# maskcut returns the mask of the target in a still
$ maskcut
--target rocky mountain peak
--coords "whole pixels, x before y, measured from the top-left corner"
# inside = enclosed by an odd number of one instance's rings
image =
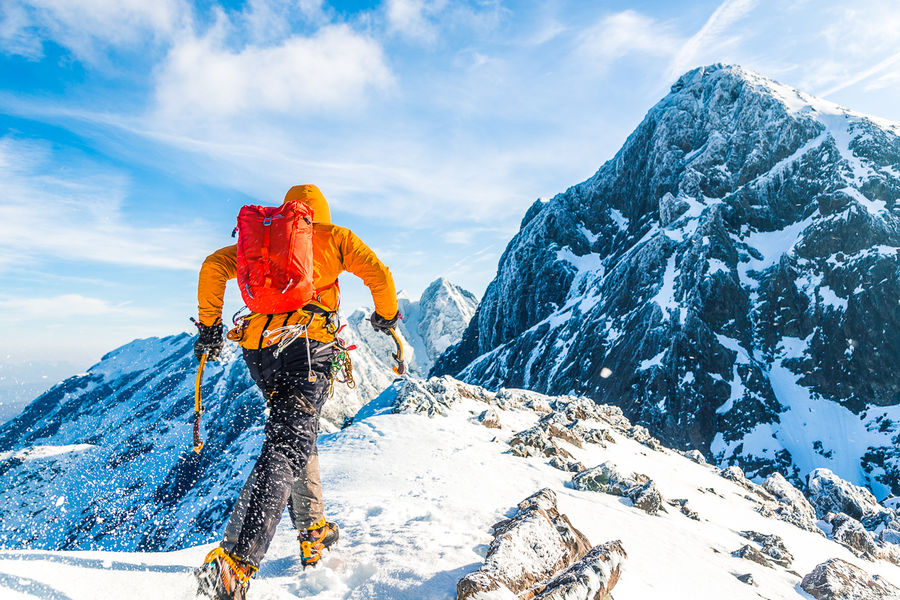
[[[820,465],[855,483],[870,486],[880,496],[900,491],[900,458],[892,441],[900,413],[900,376],[893,365],[900,348],[900,206],[900,127],[815,98],[737,66],[715,65],[687,72],[650,111],[620,149],[593,177],[546,202],[535,202],[501,258],[496,275],[461,341],[438,361],[433,373],[450,373],[489,387],[520,386],[548,393],[580,393],[622,407],[628,416],[662,439],[681,448],[697,448],[720,463],[741,465],[752,478],[779,470],[794,480]]]

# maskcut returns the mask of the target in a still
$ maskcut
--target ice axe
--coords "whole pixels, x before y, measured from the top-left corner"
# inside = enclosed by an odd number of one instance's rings
[[[397,352],[391,354],[392,357],[397,364],[392,369],[395,374],[401,376],[405,373],[406,369],[403,356],[403,346],[398,336],[393,328],[386,331],[393,339],[397,348]]]
[[[195,382],[195,406],[193,430],[193,451],[199,454],[204,446],[204,442],[200,438],[200,425],[201,419],[204,409],[202,405],[201,390],[202,377],[209,352],[205,351],[201,356]]]

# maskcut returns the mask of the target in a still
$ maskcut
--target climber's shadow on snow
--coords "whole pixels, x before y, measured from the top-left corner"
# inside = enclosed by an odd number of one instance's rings
[[[0,590],[5,589],[39,598],[43,600],[73,600],[71,597],[46,584],[34,580],[19,576],[15,576],[0,572]]]
[[[193,567],[178,565],[147,565],[97,559],[80,558],[61,555],[31,554],[8,552],[3,552],[0,557],[9,560],[54,562],[82,568],[102,570],[151,572],[158,573],[188,573],[193,571]],[[1,586],[4,580],[0,579]],[[4,576],[0,572],[0,577]]]

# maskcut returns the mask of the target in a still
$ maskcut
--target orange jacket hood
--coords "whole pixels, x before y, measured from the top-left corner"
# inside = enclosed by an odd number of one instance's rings
[[[330,208],[326,199],[320,190],[316,185],[308,184],[292,186],[286,194],[283,203],[294,201],[298,201],[307,204],[313,209],[315,221],[320,223],[331,224]]]

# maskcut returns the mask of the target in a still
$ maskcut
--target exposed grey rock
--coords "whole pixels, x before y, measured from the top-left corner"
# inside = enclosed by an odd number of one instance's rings
[[[772,562],[785,568],[790,567],[793,560],[793,557],[785,546],[781,537],[773,534],[764,534],[753,531],[743,531],[740,535],[760,545],[761,553]]]
[[[772,567],[771,563],[765,555],[753,545],[747,544],[732,553],[732,556],[745,559],[767,567]]]
[[[634,506],[651,514],[656,514],[662,507],[663,499],[654,482],[645,475],[639,474],[626,475],[618,471],[612,463],[607,462],[574,475],[571,483],[576,490],[592,491],[627,497],[631,500]]]
[[[823,534],[817,525],[817,516],[814,508],[800,491],[792,485],[779,473],[773,473],[763,482],[763,488],[777,499],[778,504],[770,508],[775,516],[808,531]]]
[[[843,480],[828,469],[821,468],[813,471],[808,477],[808,494],[810,503],[814,506],[818,515],[822,517],[829,513],[843,513],[861,522],[868,529],[873,529],[881,522],[892,520],[894,516],[893,511],[880,505],[872,493],[866,489]]]
[[[554,455],[550,460],[548,464],[553,467],[563,471],[577,473],[584,471],[586,468],[582,463],[576,460],[566,460]]]
[[[694,449],[686,451],[685,456],[694,462],[703,465],[707,464],[706,458],[704,456],[699,450]]]
[[[832,526],[831,537],[837,542],[847,547],[859,557],[871,559],[877,558],[881,554],[874,536],[864,528],[859,521],[843,513],[830,513],[823,519]]]
[[[810,573],[804,577],[801,583],[801,588],[818,600],[895,600],[900,597],[900,589],[877,575],[870,575],[858,567],[840,559],[835,558],[820,564]]]
[[[757,585],[751,574],[747,573],[748,574],[736,575],[735,576],[738,580],[749,585],[756,587]]]

